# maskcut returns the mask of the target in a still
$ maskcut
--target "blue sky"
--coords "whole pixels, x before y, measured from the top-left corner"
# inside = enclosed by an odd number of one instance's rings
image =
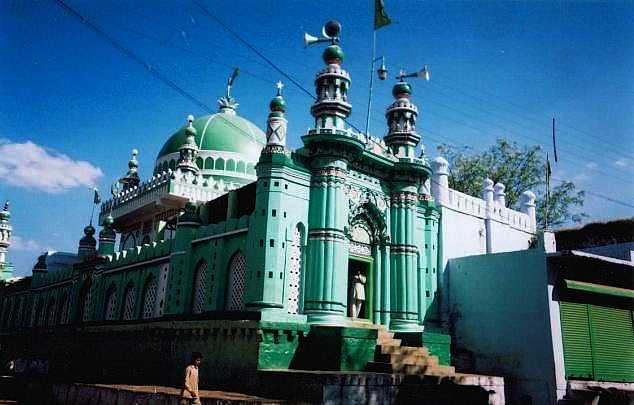
[[[550,145],[550,121],[553,114],[559,122],[559,163],[555,168],[555,177],[572,180],[582,189],[632,204],[634,164],[634,25],[634,2],[429,2],[409,0],[386,2],[388,14],[396,23],[377,31],[377,55],[385,55],[392,77],[400,68],[417,69],[428,63],[432,72],[431,82],[414,82],[414,98],[420,109],[419,126],[428,155],[434,156],[436,144],[444,142],[481,150],[503,136],[523,144]],[[156,154],[170,133],[183,124],[188,114],[201,115],[205,112],[154,77],[63,10],[53,1],[0,1],[0,198],[11,199],[16,244],[9,254],[20,275],[27,275],[40,250],[74,251],[90,214],[91,183],[104,190],[125,171],[131,148],[138,148],[142,178],[150,174]],[[243,70],[234,87],[240,114],[263,128],[274,84],[281,76],[204,14],[192,2],[140,1],[89,1],[67,0],[69,4],[184,89],[214,108],[233,65]],[[342,44],[347,56],[344,65],[353,77],[350,99],[354,107],[351,120],[359,129],[364,127],[371,51],[373,1],[202,1],[220,18],[311,91],[314,74],[321,66],[321,47],[302,49],[302,32],[318,33],[323,22],[334,17],[343,23]],[[287,82],[286,92],[291,147],[299,147],[301,134],[311,125],[310,98]],[[633,216],[632,208],[589,195],[583,210],[594,220]],[[389,103],[392,80],[376,83],[371,126],[373,135],[384,135],[383,108]]]

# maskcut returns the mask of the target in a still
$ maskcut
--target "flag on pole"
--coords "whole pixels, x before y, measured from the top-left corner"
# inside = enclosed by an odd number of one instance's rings
[[[548,153],[547,152],[546,167],[546,194],[547,202],[550,196],[550,185],[552,173],[549,157]]]
[[[553,116],[552,121],[552,137],[553,145],[554,159],[556,163],[558,160],[556,145],[556,138],[555,123],[555,119]]]
[[[93,203],[96,205],[101,203],[101,198],[100,196],[97,188],[93,188],[94,192]]]
[[[375,0],[375,7],[374,26],[374,30],[377,30],[385,26],[389,25],[392,21],[388,16],[385,10],[384,1],[382,0]]]

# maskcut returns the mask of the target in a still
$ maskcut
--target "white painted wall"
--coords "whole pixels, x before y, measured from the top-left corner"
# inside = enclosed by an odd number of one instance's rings
[[[449,311],[454,349],[463,354],[463,358],[471,358],[471,371],[480,374],[505,376],[506,398],[509,403],[519,403],[529,395],[533,404],[556,404],[558,396],[558,379],[561,375],[561,364],[557,364],[555,359],[562,360],[554,352],[553,342],[561,339],[561,335],[553,336],[551,331],[553,319],[552,314],[556,309],[550,301],[546,258],[542,247],[528,250],[467,257],[453,259],[448,263]]]

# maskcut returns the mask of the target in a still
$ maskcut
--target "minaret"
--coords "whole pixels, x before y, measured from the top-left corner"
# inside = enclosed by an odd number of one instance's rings
[[[323,53],[323,59],[327,66],[319,72],[315,80],[316,93],[317,98],[311,108],[311,113],[315,119],[315,127],[318,131],[324,129],[334,130],[336,129],[345,130],[345,120],[351,113],[351,106],[347,100],[347,93],[351,82],[349,73],[341,67],[345,55],[341,47],[337,44],[332,44],[325,49]]]
[[[13,266],[7,262],[7,257],[8,249],[11,244],[12,227],[9,222],[10,218],[9,203],[10,202],[6,201],[3,209],[0,213],[0,280],[4,280],[12,277],[13,271]]]
[[[315,82],[317,99],[311,107],[311,112],[315,119],[315,128],[310,130],[302,139],[310,154],[311,178],[308,223],[308,238],[306,250],[306,284],[304,298],[304,310],[310,323],[333,325],[345,324],[348,296],[348,276],[345,270],[348,266],[349,241],[346,236],[345,230],[348,224],[349,201],[346,186],[348,179],[348,164],[362,153],[365,146],[362,140],[346,128],[345,121],[351,111],[351,106],[348,102],[347,93],[351,82],[349,74],[341,67],[344,57],[344,52],[338,44],[339,24],[335,22],[328,22],[325,27],[334,28],[328,38],[332,43],[323,51],[323,59],[326,65],[317,75]]]
[[[136,186],[140,183],[140,179],[138,173],[138,168],[139,164],[136,158],[138,154],[138,150],[133,148],[132,152],[132,156],[128,164],[129,169],[125,176],[120,179],[120,183],[122,183],[124,191],[128,189]]]
[[[96,252],[96,241],[94,237],[96,230],[92,225],[89,225],[84,228],[84,236],[80,240],[78,250],[78,257],[83,260],[86,260],[94,257]]]
[[[289,310],[288,305],[284,300],[284,294],[288,294],[284,273],[280,272],[280,277],[260,276],[260,274],[276,274],[286,267],[286,251],[283,247],[285,242],[280,236],[285,234],[291,223],[290,219],[291,215],[287,218],[286,211],[296,206],[293,197],[287,189],[280,186],[280,180],[289,179],[288,161],[285,152],[287,121],[284,116],[286,104],[282,94],[283,83],[277,82],[277,93],[269,104],[270,110],[266,127],[267,144],[261,153],[256,169],[258,178],[255,199],[255,212],[265,215],[254,215],[252,220],[253,228],[249,236],[255,245],[260,247],[251,251],[254,272],[245,294],[246,308],[260,311],[262,320],[279,319],[280,314],[285,316]]]
[[[194,117],[190,114],[187,119],[188,121],[188,127],[185,129],[186,139],[185,143],[179,148],[180,157],[178,162],[177,169],[184,173],[190,173],[195,176],[198,175],[199,169],[196,164],[196,160],[199,150],[195,139],[197,132],[193,125]]]
[[[410,98],[412,93],[411,86],[406,82],[401,79],[393,88],[392,93],[396,100],[386,109],[386,116],[388,124],[388,133],[385,139],[386,143],[396,157],[402,157],[415,158],[415,149],[420,141],[420,136],[417,134],[415,125],[418,113],[417,107],[411,102]]]
[[[277,94],[271,101],[269,105],[270,111],[267,121],[267,128],[266,130],[267,144],[262,153],[284,153],[286,144],[287,121],[285,118],[286,104],[282,94],[283,84],[279,80],[276,85],[277,87]]]
[[[412,93],[410,85],[403,80],[404,73],[401,73],[400,80],[393,88],[392,94],[396,100],[385,110],[389,130],[384,140],[392,152],[399,160],[395,162],[390,184],[390,233],[392,237],[390,248],[390,281],[393,294],[390,295],[390,330],[398,332],[421,332],[423,328],[420,315],[425,309],[420,294],[425,287],[423,276],[418,271],[418,255],[426,255],[426,252],[420,252],[414,237],[420,219],[417,215],[420,198],[419,193],[420,184],[426,182],[432,172],[425,159],[415,159],[415,149],[420,141],[415,127],[418,111],[410,99]],[[436,244],[430,240],[431,229],[423,228],[428,247]]]
[[[109,214],[104,218],[102,226],[103,227],[99,234],[99,243],[98,252],[100,256],[105,256],[114,254],[116,237],[116,233],[113,228],[114,218]]]

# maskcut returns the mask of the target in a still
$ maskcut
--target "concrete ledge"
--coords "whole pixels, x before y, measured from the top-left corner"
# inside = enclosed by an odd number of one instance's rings
[[[65,405],[118,405],[151,404],[179,405],[180,397],[180,390],[172,387],[151,386],[108,385],[94,384],[56,384],[52,387],[54,404]],[[256,405],[281,404],[286,402],[284,401],[267,399],[238,393],[218,391],[200,391],[201,405],[251,404]]]

